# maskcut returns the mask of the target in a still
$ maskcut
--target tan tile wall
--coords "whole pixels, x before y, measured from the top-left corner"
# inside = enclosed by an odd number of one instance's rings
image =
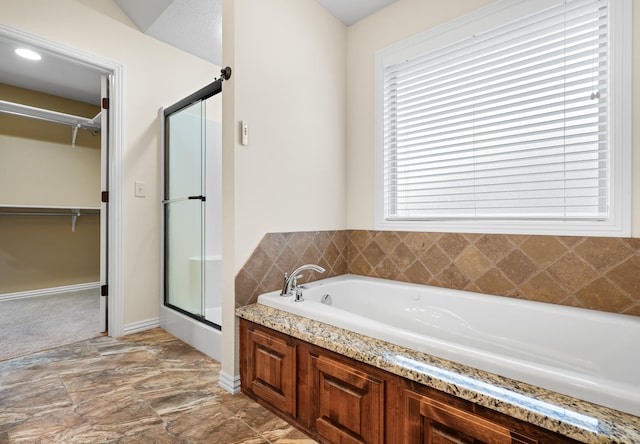
[[[347,245],[348,231],[336,231],[303,232],[287,233],[270,233],[265,236],[236,276],[235,281],[236,306],[245,306],[256,302],[259,294],[281,288],[283,283],[283,276],[285,272],[290,272],[299,266],[310,263],[319,265],[327,270],[323,275],[309,271],[305,272],[305,281],[345,274],[347,270]]]
[[[322,277],[311,273],[308,280],[349,273],[445,287],[640,316],[640,238],[606,238],[403,232],[349,230],[293,233],[273,233],[265,236],[236,278],[236,306],[254,304],[259,294],[281,288],[283,273],[305,263],[317,263],[328,270]]]
[[[348,272],[350,273],[484,293],[640,316],[640,238],[561,237],[476,234],[399,232],[379,231],[350,231],[348,246]]]

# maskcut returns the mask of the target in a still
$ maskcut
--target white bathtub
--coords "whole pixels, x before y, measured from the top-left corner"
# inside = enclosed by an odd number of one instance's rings
[[[260,295],[257,302],[415,350],[636,415],[640,417],[640,318],[515,299],[352,275],[344,275],[307,284],[303,290],[304,302],[295,302],[289,297],[281,297],[277,291]],[[324,294],[330,294],[332,304],[327,305],[320,302]]]

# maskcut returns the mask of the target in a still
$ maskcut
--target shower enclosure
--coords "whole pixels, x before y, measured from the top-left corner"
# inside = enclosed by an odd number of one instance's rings
[[[164,306],[169,312],[180,313],[181,318],[165,311],[165,319],[174,319],[173,324],[185,317],[216,330],[221,330],[221,180],[221,79],[164,110],[165,149],[164,158],[164,197],[163,202],[164,228]],[[178,336],[194,337],[189,328],[199,328],[188,323],[176,328],[184,333],[171,331],[171,324],[167,329]]]

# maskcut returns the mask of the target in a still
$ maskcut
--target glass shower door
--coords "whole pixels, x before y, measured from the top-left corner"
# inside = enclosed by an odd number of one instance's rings
[[[195,318],[203,319],[205,311],[204,303],[205,211],[205,126],[205,115],[202,101],[198,101],[167,116],[165,120],[165,197],[163,201],[165,213],[165,271],[165,305]]]

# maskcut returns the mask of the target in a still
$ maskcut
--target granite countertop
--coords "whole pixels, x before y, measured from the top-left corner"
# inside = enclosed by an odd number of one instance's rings
[[[585,443],[640,443],[640,417],[635,416],[490,373],[418,352],[333,326],[259,304],[254,304],[236,309],[237,316],[386,371],[558,433]]]

